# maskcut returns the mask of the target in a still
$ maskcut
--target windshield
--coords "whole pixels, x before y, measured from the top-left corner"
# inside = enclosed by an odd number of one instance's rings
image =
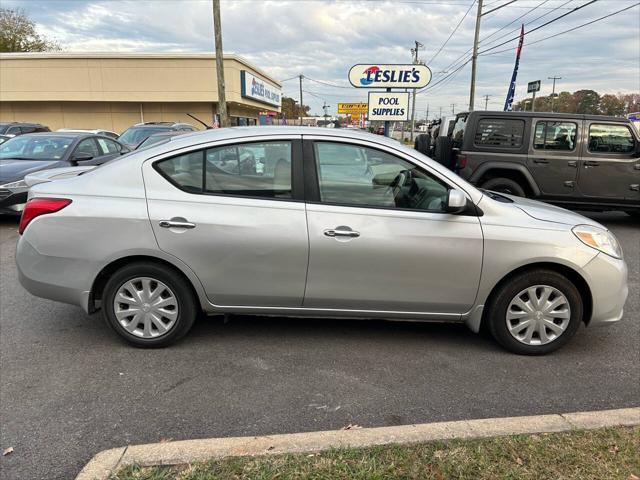
[[[11,137],[0,136],[0,144],[4,143],[5,142],[11,138]]]
[[[148,128],[140,127],[133,127],[128,129],[119,137],[119,141],[126,144],[131,145],[137,145],[140,143],[152,134],[171,130],[170,126],[165,128],[159,127],[152,127]]]
[[[73,142],[74,138],[70,137],[42,136],[19,136],[6,141],[0,145],[0,159],[5,159],[9,158],[13,159],[36,160],[57,160],[62,158],[70,144]]]

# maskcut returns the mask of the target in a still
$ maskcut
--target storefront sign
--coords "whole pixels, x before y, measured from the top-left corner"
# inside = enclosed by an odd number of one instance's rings
[[[369,92],[369,99],[368,120],[399,121],[404,121],[408,120],[409,106],[409,92]]]
[[[431,77],[431,71],[427,66],[418,64],[393,64],[381,65],[359,64],[353,66],[349,72],[349,81],[354,87],[361,88],[422,88],[429,84]]]
[[[281,104],[281,89],[278,87],[259,78],[245,70],[241,70],[241,96],[250,99],[279,107]]]
[[[358,103],[339,103],[337,108],[339,114],[356,114],[367,113],[368,109],[368,104],[364,102],[360,102]]]

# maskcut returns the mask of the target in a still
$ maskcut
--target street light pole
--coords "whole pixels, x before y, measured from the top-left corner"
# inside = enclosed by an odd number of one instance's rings
[[[548,77],[549,80],[550,78],[553,82],[553,85],[551,99],[551,112],[554,112],[555,89],[556,84],[556,80],[562,79],[562,77],[557,77],[553,76],[555,77]]]
[[[300,98],[299,111],[300,118],[299,119],[299,123],[302,127],[303,121],[303,101],[302,84],[303,76],[301,73],[299,76],[299,94]]]
[[[223,52],[221,33],[220,4],[220,0],[213,0],[213,18],[214,28],[215,50],[216,71],[217,77],[218,101],[218,111],[220,118],[220,127],[226,127],[230,126],[227,110],[224,73]]]

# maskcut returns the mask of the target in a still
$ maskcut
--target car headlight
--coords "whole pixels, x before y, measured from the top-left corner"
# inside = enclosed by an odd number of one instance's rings
[[[28,186],[23,178],[20,180],[12,182],[2,185],[0,185],[0,188],[16,189],[19,188],[28,188]]]
[[[623,254],[620,246],[617,240],[613,234],[607,230],[593,226],[587,225],[579,225],[571,229],[577,238],[585,244],[595,249],[615,258],[621,259]]]

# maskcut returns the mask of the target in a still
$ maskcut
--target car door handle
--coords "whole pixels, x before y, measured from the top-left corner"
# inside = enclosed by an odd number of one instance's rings
[[[598,166],[601,164],[597,161],[591,160],[586,160],[585,162],[585,166]]]
[[[328,229],[324,231],[324,235],[330,237],[347,237],[356,238],[360,236],[360,233],[356,231],[343,229]]]
[[[568,166],[575,167],[577,167],[577,161],[573,160],[575,161],[568,161]]]
[[[533,162],[539,164],[547,164],[550,162],[546,159],[542,158],[537,158],[533,159]]]
[[[186,221],[163,220],[159,222],[159,226],[163,228],[177,228],[192,229],[196,227],[195,223],[191,223]]]

